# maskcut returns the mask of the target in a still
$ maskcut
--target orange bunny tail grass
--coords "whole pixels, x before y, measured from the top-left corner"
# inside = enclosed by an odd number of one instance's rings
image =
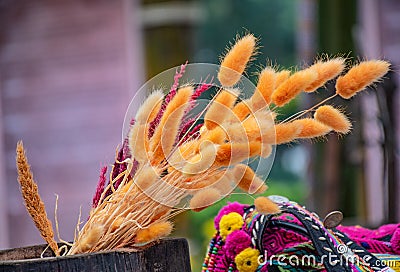
[[[222,176],[217,178],[217,181],[211,186],[216,189],[220,192],[222,196],[226,196],[230,194],[233,190],[234,189],[233,187],[232,178],[230,174],[226,174]]]
[[[254,202],[255,207],[258,212],[266,215],[269,214],[276,214],[281,212],[280,209],[276,203],[275,203],[267,197],[266,197],[260,196],[262,197],[257,197]]]
[[[255,90],[253,95],[251,98],[253,109],[253,111],[257,111],[260,109],[264,108],[270,104],[272,92],[274,91],[275,85],[275,81],[276,75],[275,70],[270,67],[266,67],[263,71],[262,70],[258,78],[258,82],[256,90]]]
[[[138,170],[134,178],[134,181],[139,188],[144,191],[154,184],[155,184],[159,177],[158,173],[156,173],[156,169],[149,165],[147,165],[142,168]]]
[[[135,121],[138,123],[143,124],[153,121],[161,107],[161,106],[164,96],[163,92],[161,90],[157,90],[148,96],[148,97],[143,103],[140,107],[135,117]]]
[[[325,105],[320,107],[315,111],[314,118],[324,124],[330,127],[335,131],[339,133],[346,134],[350,132],[352,126],[351,123],[347,117],[341,112],[337,109],[329,105]]]
[[[239,81],[241,76],[245,69],[247,64],[254,53],[256,45],[256,38],[251,34],[249,34],[239,39],[236,43],[230,50],[223,59],[218,75],[218,78],[223,87],[224,86],[229,87],[235,85]]]
[[[194,195],[190,201],[190,209],[196,212],[199,212],[204,209],[210,206],[216,202],[221,199],[221,194],[217,189],[213,188],[206,188],[199,191]]]
[[[210,130],[221,124],[229,115],[240,93],[239,89],[232,89],[228,90],[224,89],[219,92],[216,96],[214,102],[213,100],[211,104],[205,115],[204,120],[204,124],[207,129]]]
[[[16,155],[16,164],[18,172],[18,179],[20,186],[22,195],[25,202],[25,206],[28,212],[32,218],[43,239],[48,243],[50,247],[57,256],[59,256],[59,252],[57,243],[54,239],[54,234],[51,222],[48,218],[43,201],[41,199],[39,194],[37,185],[33,179],[33,177],[25,152],[22,141],[17,142]]]
[[[336,77],[337,76],[344,70],[345,66],[345,59],[343,58],[335,58],[324,62],[323,61],[319,61],[314,64],[310,67],[307,69],[310,69],[316,72],[317,72],[317,79],[308,86],[304,91],[307,92],[312,92],[321,87],[328,81]]]
[[[266,138],[268,143],[271,144],[282,144],[291,142],[296,139],[299,134],[301,133],[303,126],[303,125],[299,123],[290,122],[288,123],[283,123],[277,124],[274,128],[267,131],[267,135],[264,137]]]
[[[260,155],[260,157],[265,158],[269,157],[272,153],[273,150],[272,145],[268,144],[262,144],[262,149]]]
[[[214,162],[216,154],[216,146],[207,142],[208,143],[205,147],[200,149],[200,153],[195,155],[186,163],[182,170],[182,173],[187,176],[196,175],[202,173],[206,171],[211,167]]]
[[[206,130],[201,136],[201,141],[211,141],[212,143],[219,144],[223,142],[226,138],[227,135],[226,134],[224,130],[221,126],[218,126],[211,130]]]
[[[134,158],[139,162],[144,162],[148,160],[148,152],[147,154],[148,148],[148,133],[147,126],[138,122],[131,127],[129,134],[128,141],[129,148],[133,158]]]
[[[191,86],[180,88],[166,108],[164,113],[150,141],[150,150],[152,153],[151,164],[156,165],[165,159],[166,156],[168,156],[173,147],[179,128],[180,122],[186,110],[189,105],[188,101],[189,102],[193,93],[193,89]]]
[[[291,72],[288,70],[283,70],[281,71],[276,73],[275,80],[275,89],[277,88],[285,81],[290,77]]]
[[[259,142],[252,141],[254,142],[238,143],[227,143],[219,145],[218,148],[213,166],[227,166],[238,163],[246,159],[246,158],[250,158],[254,156],[262,154],[262,144]]]
[[[324,136],[332,130],[331,128],[317,120],[310,118],[303,118],[305,119],[301,119],[293,121],[294,124],[297,124],[302,126],[301,132],[295,137],[297,138],[312,138]]]
[[[338,78],[336,82],[336,93],[342,97],[348,99],[355,95],[357,92],[361,91],[370,85],[378,81],[389,71],[390,67],[390,63],[380,60],[372,60],[370,61],[365,61],[358,64],[351,68],[345,75]]]
[[[317,72],[310,69],[305,69],[307,70],[302,70],[295,73],[291,76],[278,87],[273,93],[271,98],[275,105],[281,107],[288,103],[294,98],[303,90],[309,86],[310,84],[316,80],[318,76]]]
[[[151,242],[167,236],[171,233],[173,229],[173,224],[169,221],[164,221],[166,222],[162,222],[154,223],[147,228],[142,229],[138,231],[135,239],[135,243],[140,244]]]
[[[249,166],[243,164],[239,164],[234,167],[234,168],[233,172],[234,176],[237,181],[237,184],[240,189],[250,194],[260,194],[266,191],[269,188],[264,183],[255,173]]]
[[[251,112],[251,107],[250,109],[251,101],[249,100],[243,100],[235,105],[232,111],[234,111],[233,112],[239,120],[242,120],[246,118]]]

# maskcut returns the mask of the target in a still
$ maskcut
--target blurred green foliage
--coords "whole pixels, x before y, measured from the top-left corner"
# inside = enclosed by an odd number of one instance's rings
[[[249,32],[260,38],[258,60],[261,65],[265,65],[265,60],[268,59],[283,65],[287,67],[293,65],[295,58],[295,37],[294,33],[296,21],[295,10],[296,2],[289,0],[282,0],[278,1],[270,0],[199,0],[205,11],[205,15],[204,22],[197,27],[195,31],[195,48],[194,60],[198,62],[206,62],[217,63],[221,54],[226,52],[228,43],[233,43],[236,36]],[[258,69],[254,65],[248,69],[248,76]]]

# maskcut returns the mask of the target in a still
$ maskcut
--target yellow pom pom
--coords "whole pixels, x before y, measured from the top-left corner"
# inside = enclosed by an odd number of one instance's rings
[[[232,212],[223,216],[222,217],[219,224],[219,231],[221,236],[224,241],[228,235],[234,231],[242,228],[244,222],[242,216],[236,212]]]
[[[349,132],[350,132],[351,127],[351,123],[345,115],[337,109],[329,105],[325,105],[320,107],[315,111],[314,118],[324,124],[330,127],[337,132],[345,134]]]
[[[137,232],[135,240],[135,243],[140,244],[150,242],[161,238],[169,235],[171,232],[173,228],[172,223],[168,221],[164,221],[166,222],[161,222],[155,223],[151,225],[147,228],[142,229]]]
[[[250,248],[246,248],[238,254],[235,258],[235,260],[236,266],[239,272],[255,272],[257,269],[259,265],[259,258],[260,252],[256,249]]]
[[[389,71],[390,63],[380,60],[363,61],[350,69],[345,75],[338,78],[336,84],[336,93],[342,97],[348,99],[355,95],[358,92],[377,81]]]
[[[232,86],[237,83],[240,79],[241,75],[244,71],[247,64],[254,52],[256,44],[256,38],[250,34],[240,38],[227,54],[224,58],[221,64],[220,70],[218,74],[218,78],[222,85],[227,87]]]
[[[275,214],[280,212],[280,210],[277,204],[275,203],[267,197],[259,197],[255,199],[254,204],[256,209],[259,213],[266,214]]]

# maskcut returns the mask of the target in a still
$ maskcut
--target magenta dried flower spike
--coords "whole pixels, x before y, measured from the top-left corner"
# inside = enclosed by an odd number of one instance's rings
[[[103,193],[105,188],[106,180],[107,166],[101,167],[99,179],[95,194],[93,198],[92,205],[93,208],[97,207],[100,201],[101,196]]]
[[[179,84],[179,80],[183,75],[185,72],[186,67],[188,63],[186,60],[186,63],[181,65],[179,72],[177,68],[174,78],[174,82],[170,90],[166,96],[160,110],[157,115],[155,119],[150,123],[149,133],[149,137],[152,137],[156,128],[158,125],[165,110],[167,106],[176,94]]]

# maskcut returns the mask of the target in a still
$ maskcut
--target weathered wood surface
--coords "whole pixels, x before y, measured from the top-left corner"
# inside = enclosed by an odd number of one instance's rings
[[[61,257],[49,257],[49,252],[47,251],[44,258],[38,258],[46,246],[42,245],[13,249],[0,251],[0,272],[44,271],[83,272],[95,271],[114,272],[130,271],[141,272],[153,271],[162,272],[162,271],[181,272],[191,271],[188,245],[186,240],[181,238],[161,240],[159,243],[142,251],[136,252],[122,249],[120,250],[110,251]]]

